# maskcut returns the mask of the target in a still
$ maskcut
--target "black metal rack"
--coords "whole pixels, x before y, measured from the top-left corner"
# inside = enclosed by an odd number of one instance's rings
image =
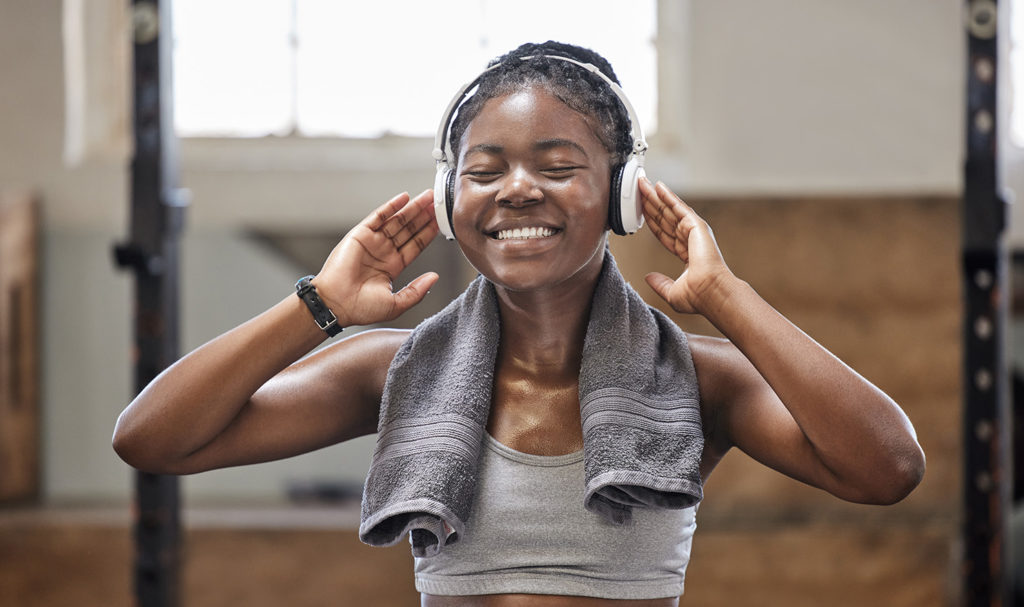
[[[178,187],[178,152],[174,133],[170,67],[172,38],[169,0],[133,0],[131,4],[133,32],[133,111],[134,153],[131,165],[130,235],[127,241],[114,248],[116,265],[133,270],[135,277],[135,302],[134,317],[135,361],[134,378],[136,390],[140,391],[178,357],[179,238],[183,227],[185,199]],[[137,472],[134,533],[136,550],[134,573],[136,604],[142,607],[177,607],[180,603],[181,537],[178,478]]]
[[[1003,341],[1007,326],[1007,256],[1003,240],[1008,211],[1000,196],[997,174],[997,6],[995,0],[967,0],[965,25],[967,30],[966,143],[962,213],[962,255],[964,306],[963,333],[964,370],[963,447],[963,603],[970,606],[1012,606],[1009,591],[1007,528],[1011,502],[1010,431],[1013,422],[1009,411],[1007,364]]]

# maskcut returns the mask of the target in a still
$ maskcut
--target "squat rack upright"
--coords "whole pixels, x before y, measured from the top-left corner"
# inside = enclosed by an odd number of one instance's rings
[[[171,0],[131,0],[133,47],[133,118],[134,152],[131,167],[130,232],[127,242],[116,245],[114,249],[116,265],[133,270],[135,277],[134,339],[134,382],[138,393],[164,369],[178,358],[179,242],[184,220],[185,195],[178,187],[178,153],[173,125],[171,54],[173,42],[170,13]],[[134,582],[137,607],[177,607],[181,604],[180,587],[181,535],[178,478],[136,471],[135,476],[134,540],[135,544]]]

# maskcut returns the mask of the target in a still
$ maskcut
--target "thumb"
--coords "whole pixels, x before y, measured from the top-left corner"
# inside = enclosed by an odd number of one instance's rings
[[[418,303],[425,297],[429,290],[439,280],[439,275],[434,272],[428,272],[418,277],[394,294],[395,310],[395,317],[400,315]]]
[[[668,302],[669,300],[669,292],[674,284],[674,280],[663,274],[656,272],[652,272],[645,275],[645,280],[650,287],[663,299]]]

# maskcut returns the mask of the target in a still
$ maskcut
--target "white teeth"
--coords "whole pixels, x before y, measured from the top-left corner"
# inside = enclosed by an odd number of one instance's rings
[[[546,227],[530,227],[526,228],[520,228],[500,230],[496,234],[496,240],[519,239],[525,239],[540,238],[550,236],[556,233],[554,229]]]

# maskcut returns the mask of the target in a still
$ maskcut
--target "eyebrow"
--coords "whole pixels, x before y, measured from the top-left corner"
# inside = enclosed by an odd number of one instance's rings
[[[533,146],[535,150],[542,151],[560,147],[570,147],[577,150],[586,157],[589,157],[583,147],[576,142],[572,140],[561,138],[553,138],[536,142]]]
[[[467,149],[464,155],[468,156],[471,154],[479,152],[496,155],[500,154],[504,151],[504,147],[499,145],[494,144],[482,143],[473,146]]]
[[[579,151],[586,157],[589,157],[583,147],[573,140],[561,138],[552,138],[538,141],[533,144],[533,149],[537,151],[544,151],[561,147],[569,147]],[[504,146],[487,143],[482,143],[473,146],[466,150],[465,155],[468,156],[474,153],[482,153],[498,155],[504,152]]]

